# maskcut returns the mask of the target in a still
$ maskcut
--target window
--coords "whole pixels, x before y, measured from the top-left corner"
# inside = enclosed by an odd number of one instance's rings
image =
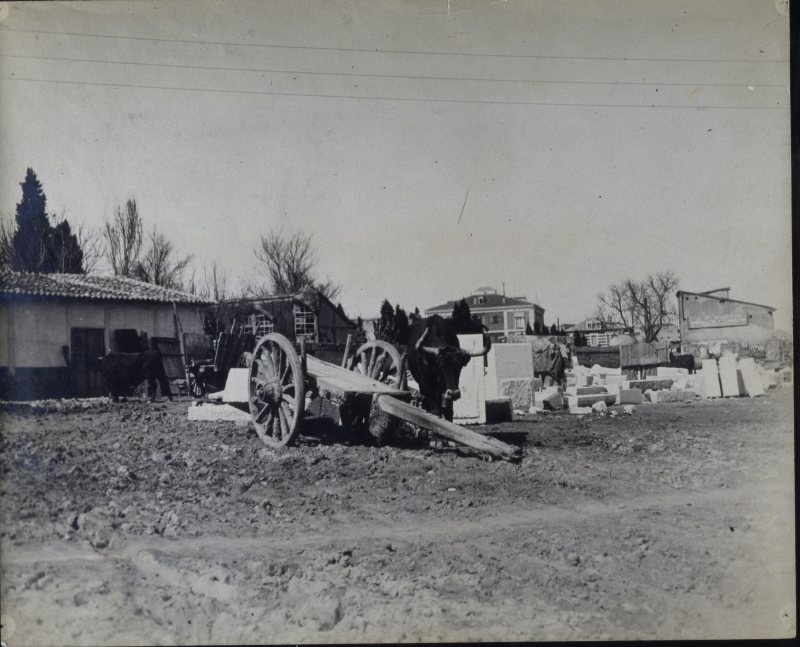
[[[503,322],[503,318],[501,314],[492,314],[491,317],[491,323],[494,325],[502,325]]]
[[[263,313],[251,314],[246,323],[242,324],[239,329],[241,332],[253,334],[257,339],[275,330],[273,322],[269,316]]]
[[[524,313],[518,313],[514,315],[514,322],[516,330],[523,330],[525,327],[525,318]]]
[[[297,340],[304,338],[312,341],[316,341],[316,316],[314,311],[305,306],[296,306],[294,311],[295,317],[295,336]]]

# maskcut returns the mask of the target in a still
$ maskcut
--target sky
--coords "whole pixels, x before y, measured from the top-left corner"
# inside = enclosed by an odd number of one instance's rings
[[[27,168],[32,166],[42,183],[50,211],[90,228],[100,226],[126,198],[135,198],[146,226],[156,226],[200,266],[216,260],[233,282],[261,276],[253,251],[261,235],[277,228],[314,233],[318,273],[342,284],[341,303],[349,315],[375,316],[383,299],[421,310],[468,294],[481,285],[530,299],[545,308],[545,322],[575,322],[595,313],[598,293],[611,283],[661,270],[675,270],[684,290],[701,291],[730,286],[732,298],[775,306],[776,328],[792,329],[788,7],[784,0],[674,0],[655,3],[636,0],[423,0],[233,2],[0,2],[0,214],[12,218]]]

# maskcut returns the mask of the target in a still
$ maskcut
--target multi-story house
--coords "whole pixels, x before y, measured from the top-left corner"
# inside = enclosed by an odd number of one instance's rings
[[[499,293],[492,287],[482,287],[475,290],[473,294],[464,298],[470,309],[470,313],[484,325],[493,339],[498,339],[518,335],[524,335],[527,327],[534,328],[538,321],[539,327],[544,327],[544,308],[527,300],[526,297],[510,297]],[[424,314],[428,316],[436,314],[446,317],[451,315],[455,305],[461,299],[457,299],[427,309]]]

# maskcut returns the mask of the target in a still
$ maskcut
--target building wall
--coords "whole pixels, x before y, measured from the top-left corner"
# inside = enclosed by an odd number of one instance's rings
[[[119,303],[66,301],[29,301],[7,302],[0,304],[0,367],[5,367],[13,371],[18,368],[66,367],[62,347],[70,344],[72,328],[104,328],[106,349],[113,349],[113,330],[121,328],[133,328],[147,333],[149,337],[177,337],[177,331],[172,304]],[[195,306],[177,306],[183,332],[202,332],[202,324]]]
[[[763,341],[772,337],[774,333],[774,323],[772,309],[764,306],[711,298],[703,295],[681,294],[680,303],[680,331],[682,343],[711,342],[715,341],[756,342]]]

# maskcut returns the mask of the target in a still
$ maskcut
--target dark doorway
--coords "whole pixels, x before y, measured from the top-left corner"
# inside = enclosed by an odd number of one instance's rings
[[[105,385],[100,372],[101,359],[105,354],[104,329],[100,328],[71,328],[71,337],[70,368],[73,388],[75,397],[94,397],[106,394]]]

